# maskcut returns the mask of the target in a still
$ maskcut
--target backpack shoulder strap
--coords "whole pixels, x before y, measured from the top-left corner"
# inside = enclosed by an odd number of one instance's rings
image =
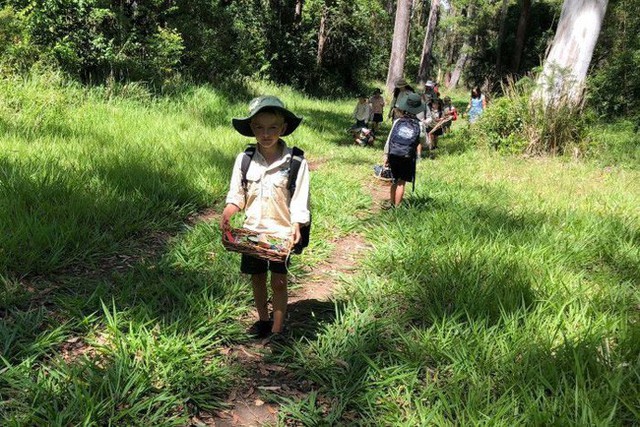
[[[297,178],[301,163],[304,158],[304,151],[294,146],[292,149],[292,156],[290,162],[290,169],[288,185],[289,191],[292,197],[296,188]]]
[[[246,177],[249,166],[254,154],[255,154],[256,148],[255,146],[249,146],[245,149],[241,164],[241,181],[242,187],[246,192],[247,188],[247,179]]]

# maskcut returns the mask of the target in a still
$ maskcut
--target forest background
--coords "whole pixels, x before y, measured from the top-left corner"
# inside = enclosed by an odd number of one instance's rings
[[[427,73],[464,110],[471,85],[481,85],[489,95],[489,106],[476,126],[459,119],[441,141],[436,158],[419,162],[416,186],[401,209],[380,210],[373,192],[387,194],[372,177],[372,165],[381,161],[381,138],[372,148],[357,147],[344,130],[351,125],[356,92],[382,87],[387,76],[397,2],[320,0],[294,1],[143,1],[0,1],[0,423],[4,425],[214,425],[214,418],[244,396],[276,411],[281,425],[635,425],[640,417],[640,296],[640,149],[638,127],[640,88],[640,20],[637,1],[611,1],[591,62],[584,106],[539,115],[529,101],[530,90],[560,18],[561,1],[441,1]],[[248,100],[261,93],[275,93],[305,121],[286,141],[303,147],[312,166],[314,224],[310,248],[292,263],[293,293],[336,277],[334,295],[291,325],[292,341],[282,354],[255,361],[256,345],[245,334],[253,300],[245,278],[237,274],[238,256],[223,249],[215,213],[221,211],[234,158],[249,142],[230,127],[231,118],[245,115]],[[404,77],[417,83],[431,2],[411,1],[410,33]],[[533,139],[549,141],[565,133],[568,150],[539,150],[536,156],[522,155]],[[335,254],[353,256],[358,266],[347,274],[335,274],[341,262],[330,263]],[[256,365],[269,376],[290,381],[269,384],[266,391],[255,388]],[[363,244],[362,252],[345,250],[348,240]]]
[[[175,2],[163,0],[110,2],[97,0],[34,1],[11,0],[0,3],[0,69],[2,73],[23,72],[34,67],[56,67],[82,82],[96,84],[107,82],[144,82],[153,88],[168,90],[186,81],[209,82],[240,78],[266,79],[324,97],[364,90],[369,81],[384,81],[388,69],[396,4],[393,0],[255,0]],[[427,77],[448,85],[462,55],[468,58],[460,71],[465,87],[479,85],[489,92],[498,93],[506,77],[527,75],[539,67],[555,31],[563,2],[557,0],[537,1],[474,1],[438,1],[436,32],[427,63]],[[589,74],[589,91],[591,102],[598,114],[607,117],[637,115],[640,92],[640,17],[632,12],[638,4],[632,0],[610,1]],[[405,74],[411,81],[417,79],[431,2],[413,0]]]

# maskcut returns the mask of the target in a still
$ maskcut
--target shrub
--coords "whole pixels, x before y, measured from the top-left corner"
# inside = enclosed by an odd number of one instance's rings
[[[545,103],[536,91],[535,78],[526,77],[517,82],[510,80],[503,87],[504,96],[496,100],[485,112],[479,123],[479,130],[491,146],[499,150],[537,155],[542,154],[564,154],[568,152],[579,154],[584,151],[583,143],[586,133],[588,118],[581,105],[576,106],[567,94],[559,93],[552,102]]]
[[[0,74],[6,75],[12,72],[23,72],[29,69],[38,57],[37,50],[31,42],[27,29],[23,14],[16,12],[10,5],[0,9]]]

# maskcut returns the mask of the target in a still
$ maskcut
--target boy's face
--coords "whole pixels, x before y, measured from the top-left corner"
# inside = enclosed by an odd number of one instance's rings
[[[286,129],[286,124],[283,117],[274,113],[264,112],[258,114],[251,119],[251,128],[255,136],[257,143],[264,148],[270,148],[274,146]]]

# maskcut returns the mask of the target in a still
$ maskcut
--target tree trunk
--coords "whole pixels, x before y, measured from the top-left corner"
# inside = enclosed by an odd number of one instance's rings
[[[432,0],[426,29],[418,75],[418,79],[421,84],[424,84],[427,79],[432,67],[431,60],[433,43],[439,14],[440,0]]]
[[[296,0],[294,12],[294,25],[297,27],[301,24],[302,18],[303,4],[304,6],[304,0]]]
[[[524,43],[526,38],[526,32],[529,20],[531,9],[531,0],[521,0],[521,11],[516,36],[514,53],[511,64],[511,73],[517,74],[519,71],[521,59],[524,47]]]
[[[324,52],[328,38],[328,26],[329,10],[331,0],[327,0],[323,5],[322,12],[318,34],[318,44],[316,61],[316,65],[320,66],[323,61]]]
[[[498,35],[496,51],[496,72],[498,76],[502,77],[502,48],[504,40],[505,34],[505,25],[507,12],[508,10],[509,0],[503,0],[501,9],[500,18],[499,34]]]
[[[456,62],[455,67],[451,75],[447,88],[454,88],[457,86],[461,76],[463,72],[471,52],[473,43],[470,35],[466,35],[462,46],[459,53],[458,59]],[[472,20],[475,14],[474,6],[473,2],[468,5],[466,20]]]
[[[561,97],[565,97],[570,102],[577,106],[582,100],[584,84],[595,46],[605,14],[608,0],[564,0],[556,34],[544,63],[543,70],[538,80],[538,86],[537,97],[541,96],[546,106],[552,104]]]
[[[393,91],[395,81],[403,77],[409,33],[412,0],[398,0],[394,27],[394,31],[388,73],[386,81],[386,87],[389,93]]]
[[[456,87],[458,83],[463,71],[469,56],[469,52],[471,48],[469,43],[465,42],[460,50],[460,54],[455,66],[454,70],[451,75],[447,88],[451,89]]]

